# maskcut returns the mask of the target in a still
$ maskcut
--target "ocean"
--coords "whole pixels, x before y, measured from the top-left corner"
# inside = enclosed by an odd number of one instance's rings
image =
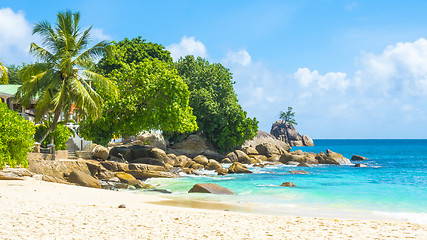
[[[200,171],[206,176],[184,175],[177,179],[150,179],[146,181],[158,188],[167,190],[173,193],[161,195],[174,199],[211,201],[240,206],[247,206],[246,211],[257,213],[299,216],[343,218],[358,219],[375,219],[408,221],[427,224],[427,140],[394,140],[390,139],[382,140],[319,140],[315,140],[315,147],[292,147],[291,152],[300,149],[306,152],[324,152],[328,149],[341,154],[350,159],[354,154],[366,157],[370,160],[352,162],[367,164],[368,168],[356,168],[351,165],[314,165],[310,168],[306,168],[284,165],[271,166],[263,168],[249,167],[253,174],[231,174],[224,176],[218,176],[212,171]],[[219,195],[192,193],[187,193],[195,183],[214,183],[232,190],[237,195]],[[289,170],[303,170],[308,171],[309,175],[290,175]],[[298,187],[284,187],[278,186],[284,182],[292,182]],[[228,167],[230,163],[223,166]]]

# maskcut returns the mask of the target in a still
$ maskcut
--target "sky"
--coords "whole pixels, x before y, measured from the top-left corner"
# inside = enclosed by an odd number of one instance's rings
[[[71,10],[81,12],[81,27],[86,28],[93,25],[92,37],[94,43],[103,40],[114,41],[141,36],[148,41],[161,44],[167,48],[175,59],[189,54],[205,58],[210,62],[220,62],[233,73],[235,83],[234,87],[240,103],[249,116],[258,118],[260,130],[269,132],[272,124],[277,120],[281,111],[286,111],[289,105],[294,108],[298,131],[315,139],[328,138],[348,139],[371,138],[427,138],[427,14],[427,1],[416,0],[404,1],[301,0],[295,1],[251,0],[217,1],[148,1],[128,0],[124,1],[102,0],[44,1],[0,0],[0,61],[4,64],[18,64],[35,61],[28,53],[30,42],[38,42],[37,36],[31,35],[34,23],[46,20],[54,24],[59,11]]]

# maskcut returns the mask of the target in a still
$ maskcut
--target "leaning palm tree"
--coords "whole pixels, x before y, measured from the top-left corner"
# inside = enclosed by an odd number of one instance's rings
[[[64,121],[67,123],[72,103],[79,109],[79,113],[81,117],[90,116],[95,119],[100,116],[103,106],[103,100],[92,86],[91,82],[94,82],[98,88],[103,88],[107,91],[117,94],[117,90],[114,84],[108,79],[89,70],[93,67],[95,58],[100,57],[104,54],[107,43],[103,41],[88,49],[91,27],[81,33],[79,25],[80,14],[67,11],[57,13],[57,22],[54,29],[49,22],[43,21],[36,24],[33,30],[33,34],[37,34],[41,36],[43,41],[42,47],[32,42],[30,48],[30,52],[38,59],[37,63],[26,66],[19,73],[23,83],[19,90],[17,95],[23,105],[27,106],[32,99],[37,99],[36,108],[35,121],[38,122],[45,116],[53,116],[52,122],[46,133],[36,141],[43,142],[49,133],[56,128],[60,116],[64,116]]]
[[[7,70],[5,66],[0,62],[0,84],[6,84],[8,83],[8,79]]]

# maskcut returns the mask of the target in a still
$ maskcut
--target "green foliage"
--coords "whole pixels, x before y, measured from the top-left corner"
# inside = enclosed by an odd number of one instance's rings
[[[105,75],[110,74],[113,70],[117,69],[126,68],[126,65],[133,63],[137,63],[141,62],[146,59],[151,60],[157,59],[164,62],[172,63],[172,59],[169,52],[161,45],[159,44],[148,42],[140,36],[130,40],[127,38],[117,43],[113,41],[107,48],[107,52],[105,56],[100,60],[96,66],[96,71],[101,74]]]
[[[247,117],[245,112],[239,104],[233,86],[232,75],[228,69],[218,63],[211,64],[200,57],[196,59],[191,55],[181,59],[176,63],[176,67],[180,76],[184,79],[188,86],[191,93],[190,98],[190,105],[194,110],[194,114],[197,118],[197,123],[202,134],[217,147],[219,151],[226,152],[234,149],[234,148],[243,144],[245,140],[251,139],[256,135],[258,121],[254,118],[252,119]]]
[[[65,144],[68,140],[68,139],[73,133],[73,132],[70,128],[66,127],[63,123],[59,123],[55,129],[48,134],[46,138],[41,144],[42,147],[46,148],[49,143],[50,145],[52,136],[54,141],[56,151],[57,150],[66,150],[66,146]],[[35,138],[37,139],[44,135],[48,129],[51,123],[46,123],[48,124],[41,124],[36,126]]]
[[[9,84],[17,84],[21,85],[22,83],[21,79],[20,81],[19,71],[23,69],[23,68],[28,65],[24,63],[21,65],[8,65],[7,70],[8,75],[9,79]]]
[[[0,84],[8,84],[8,80],[9,81],[6,67],[0,62]]]
[[[28,165],[27,158],[27,153],[34,143],[33,139],[33,135],[35,131],[34,125],[29,121],[19,116],[17,112],[8,109],[7,105],[4,103],[0,103],[0,170],[7,164],[11,167],[15,167],[18,165],[25,167]]]
[[[285,112],[281,111],[279,117],[286,122],[296,125],[297,125],[297,123],[294,118],[295,116],[295,112],[293,112],[293,108],[292,107],[288,107],[288,110]]]
[[[92,87],[91,83],[96,84],[98,89],[102,88],[106,91],[116,92],[116,87],[106,77],[88,70],[93,68],[95,58],[100,57],[105,52],[105,48],[108,44],[103,41],[89,48],[91,27],[81,33],[79,24],[80,18],[80,14],[67,11],[57,13],[57,24],[53,29],[49,22],[43,21],[36,24],[33,30],[33,34],[38,34],[41,38],[43,43],[42,47],[32,42],[30,48],[30,52],[37,57],[40,62],[26,66],[18,73],[23,83],[17,94],[21,104],[28,105],[33,98],[38,98],[36,109],[36,123],[47,114],[53,114],[53,120],[48,130],[38,141],[43,142],[49,132],[55,129],[60,116],[64,116],[67,122],[72,103],[79,109],[79,114],[82,118],[89,116],[95,119],[101,115],[103,103],[103,99]]]
[[[116,82],[120,91],[120,95],[118,99],[110,99],[106,101],[104,113],[98,120],[89,119],[79,127],[81,135],[85,138],[104,145],[110,141],[114,135],[120,135],[125,137],[135,135],[145,130],[160,129],[167,131],[187,132],[197,130],[196,118],[192,113],[192,109],[189,105],[189,94],[188,87],[177,73],[177,71],[168,64],[157,59],[150,60],[146,58],[140,62],[123,63],[121,68],[113,70],[109,75],[112,80]]]

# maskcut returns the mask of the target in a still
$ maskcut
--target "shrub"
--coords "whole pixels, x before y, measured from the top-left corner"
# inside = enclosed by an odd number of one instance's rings
[[[57,127],[51,132],[50,132],[46,138],[41,144],[42,147],[46,148],[49,143],[50,145],[52,136],[53,136],[56,151],[57,150],[66,150],[66,146],[65,144],[68,140],[68,139],[73,132],[70,128],[66,127],[63,123],[58,123]],[[50,123],[46,124],[41,124],[36,126],[36,130],[35,137],[37,139],[39,138],[46,132],[50,125]]]
[[[35,132],[35,128],[33,124],[29,121],[19,116],[17,112],[10,110],[5,103],[0,103],[0,169],[4,168],[6,164],[12,167],[16,167],[18,164],[24,167],[28,166],[27,153],[34,143],[33,136]]]

